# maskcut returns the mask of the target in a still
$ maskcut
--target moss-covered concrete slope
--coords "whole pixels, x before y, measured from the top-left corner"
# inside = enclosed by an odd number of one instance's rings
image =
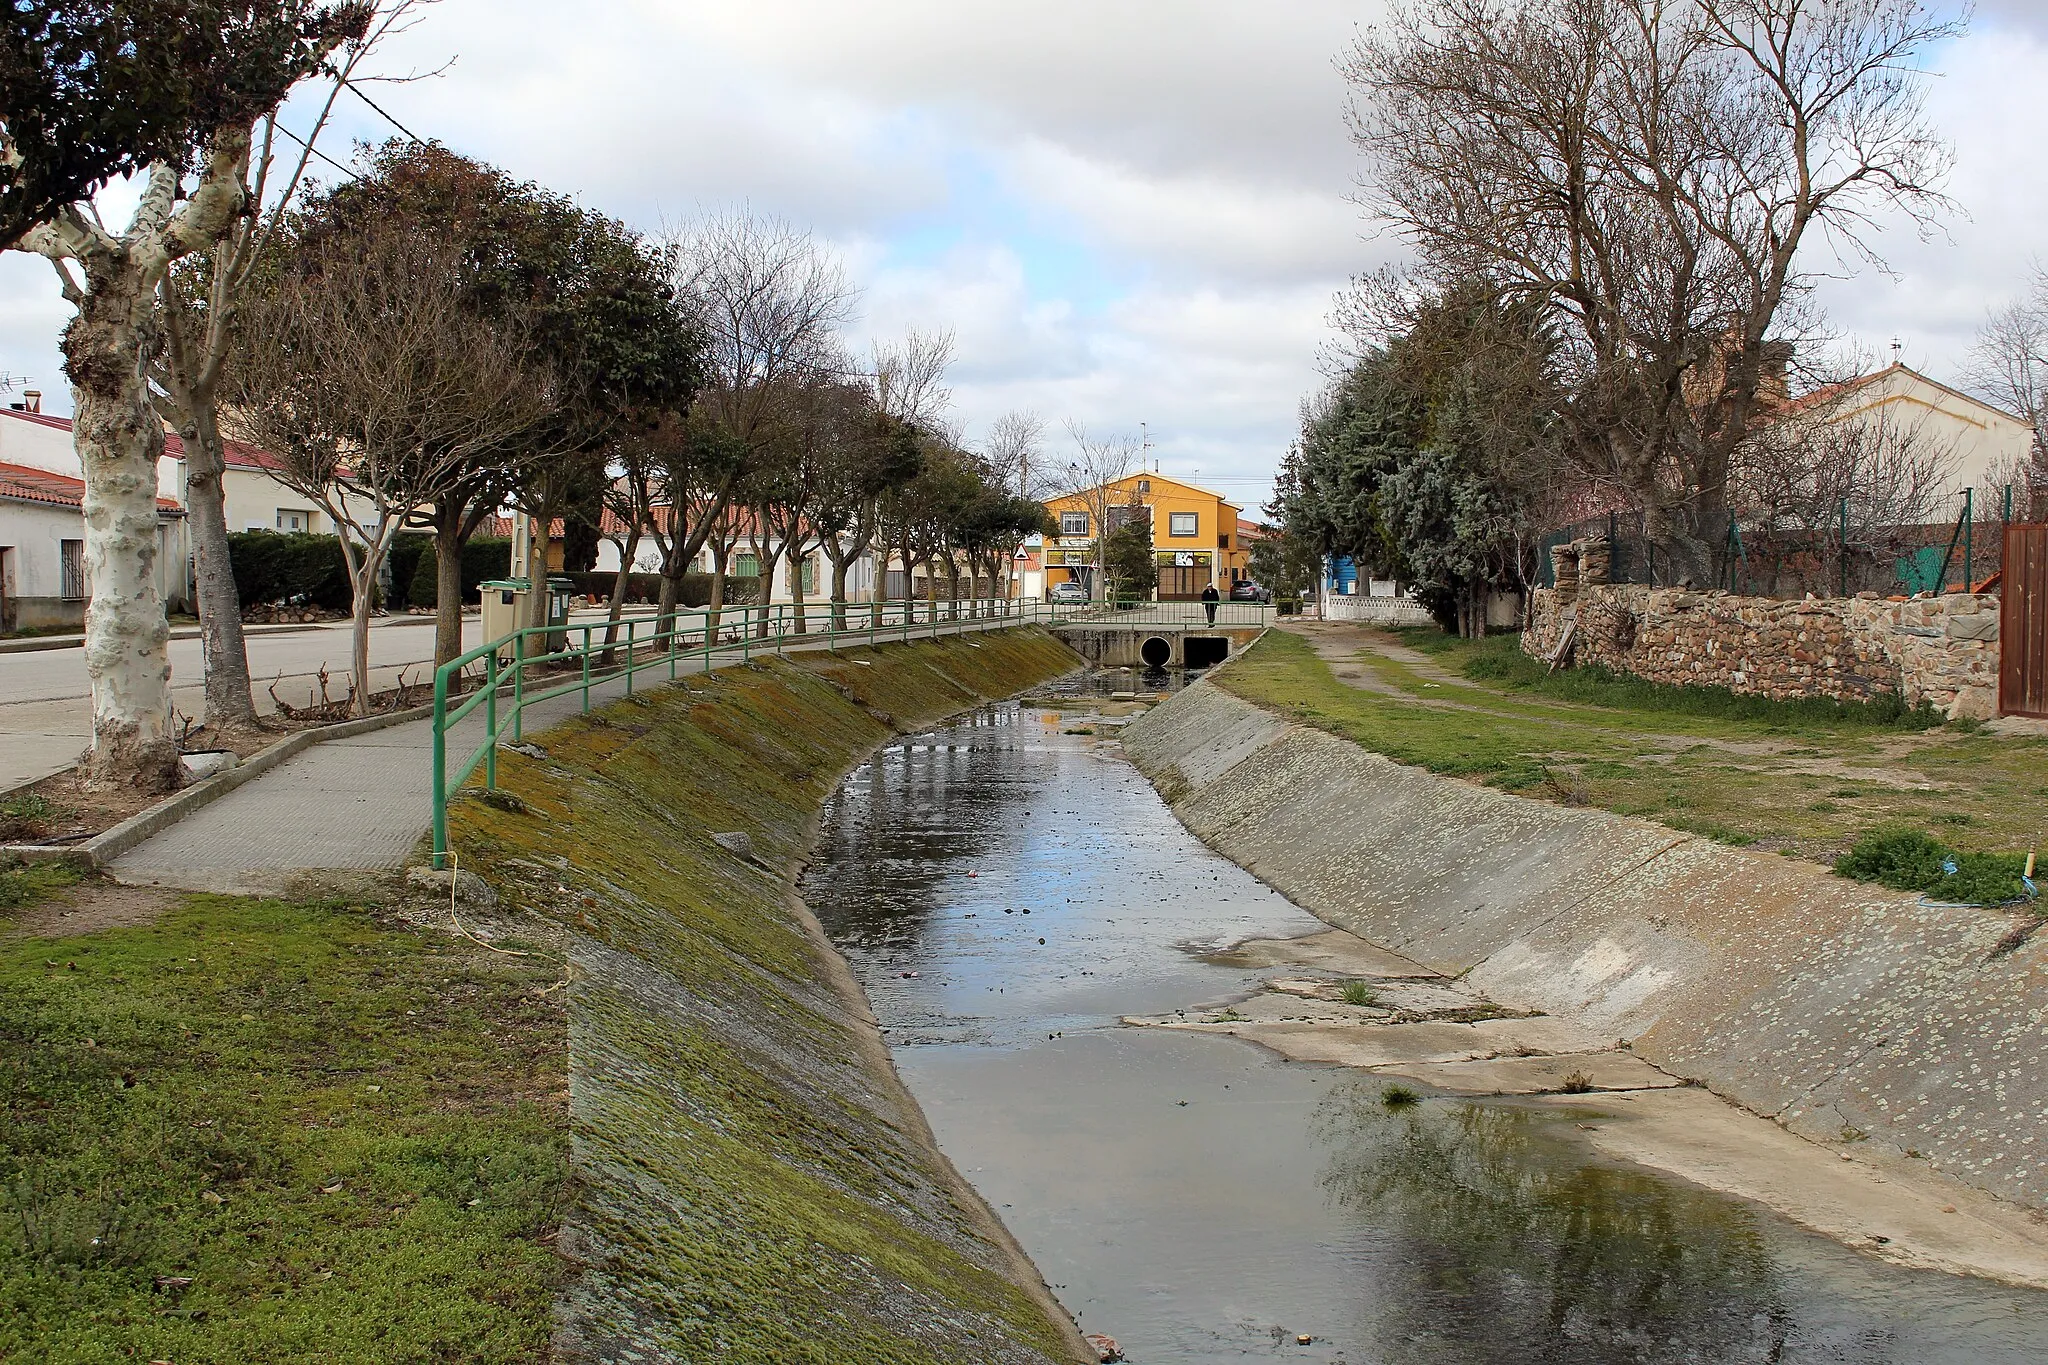
[[[811,844],[817,810],[845,770],[890,736],[1072,669],[1077,658],[1041,631],[1017,631],[761,663],[645,693],[538,736],[546,758],[501,757],[499,801],[460,800],[450,820],[463,868],[483,874],[502,895],[573,927],[570,1034],[575,1204],[561,1240],[578,1269],[562,1302],[557,1346],[564,1359],[597,1361],[1034,1362],[1083,1358],[1077,1334],[1004,1230],[938,1151],[914,1102],[898,1081],[856,985],[792,890],[792,874]]]

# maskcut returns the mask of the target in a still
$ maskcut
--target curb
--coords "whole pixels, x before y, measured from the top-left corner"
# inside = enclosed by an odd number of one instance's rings
[[[286,736],[232,768],[199,781],[88,840],[69,846],[29,845],[0,846],[0,857],[16,858],[25,863],[70,864],[85,870],[101,870],[123,853],[313,745],[432,717],[432,704],[381,715],[359,718]]]

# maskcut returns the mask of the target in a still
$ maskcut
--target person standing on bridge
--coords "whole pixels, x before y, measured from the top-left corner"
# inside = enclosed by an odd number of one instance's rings
[[[1213,627],[1215,623],[1218,605],[1220,601],[1220,592],[1213,581],[1202,591],[1201,600],[1204,606],[1208,625]]]

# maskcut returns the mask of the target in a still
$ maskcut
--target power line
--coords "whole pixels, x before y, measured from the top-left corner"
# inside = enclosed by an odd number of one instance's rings
[[[353,81],[345,82],[348,89],[401,133],[412,139],[415,143],[426,144],[428,140],[422,138],[397,120],[360,89]]]
[[[276,130],[307,150],[310,154],[340,171],[348,180],[353,181],[358,178],[352,171],[292,132],[281,124],[272,121]]]

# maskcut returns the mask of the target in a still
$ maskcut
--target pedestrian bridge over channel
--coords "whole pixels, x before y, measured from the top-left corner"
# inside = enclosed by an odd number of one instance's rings
[[[1142,603],[1128,608],[1100,607],[1054,623],[1050,629],[1092,665],[1099,667],[1206,668],[1219,664],[1248,645],[1270,624],[1275,608],[1261,604],[1226,602],[1212,604],[1197,602]]]

